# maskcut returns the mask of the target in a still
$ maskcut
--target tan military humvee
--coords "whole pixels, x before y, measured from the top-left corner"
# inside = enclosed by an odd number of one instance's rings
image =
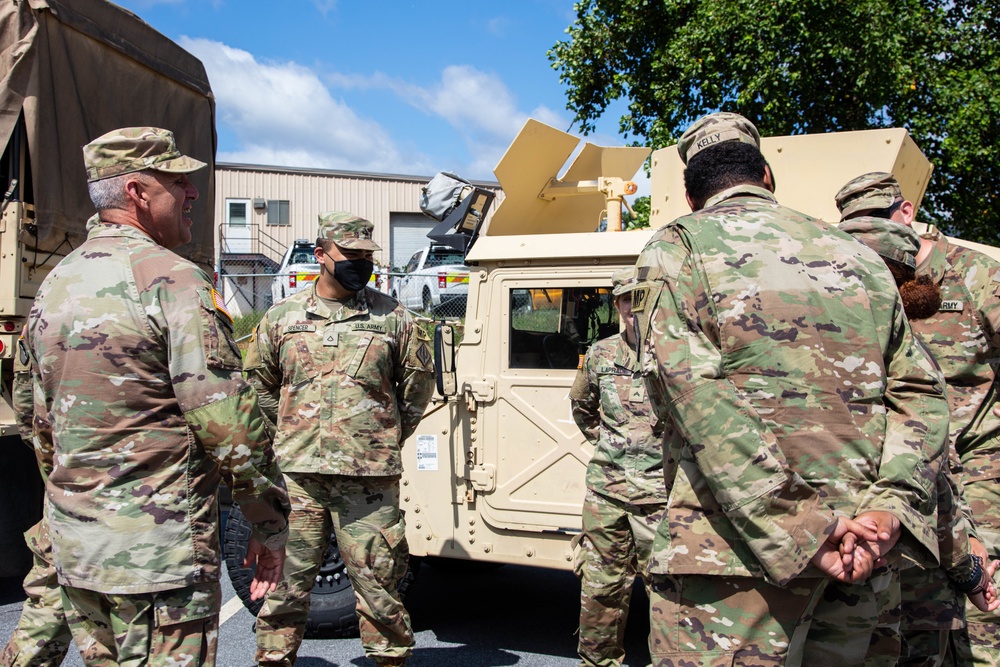
[[[649,154],[646,149],[585,145],[563,176],[556,177],[580,141],[570,135],[529,120],[495,170],[506,197],[478,235],[466,259],[471,268],[464,337],[454,351],[455,393],[437,397],[404,451],[403,499],[411,554],[569,569],[572,564],[570,538],[581,530],[580,512],[585,490],[585,468],[593,451],[572,420],[568,395],[580,358],[591,343],[619,330],[609,294],[613,270],[633,263],[655,229],[690,211],[684,198],[683,167],[674,146],[651,155],[651,229],[623,232],[596,232],[601,218],[620,219],[620,197]],[[871,170],[893,171],[910,201],[921,202],[932,168],[904,129],[891,129],[763,139],[763,151],[775,172],[778,199],[785,205],[827,220],[839,220],[833,196],[849,179]]]

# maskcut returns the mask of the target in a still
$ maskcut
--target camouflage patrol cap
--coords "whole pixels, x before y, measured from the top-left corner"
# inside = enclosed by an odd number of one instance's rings
[[[372,223],[351,213],[343,211],[322,212],[319,216],[319,238],[331,241],[339,247],[345,248],[377,251],[381,249],[372,239],[373,225]]]
[[[899,184],[892,174],[887,172],[869,172],[855,178],[848,182],[835,196],[835,202],[842,215],[842,220],[853,214],[868,210],[884,209],[891,206],[898,200],[902,199],[902,193]]]
[[[760,149],[760,135],[755,126],[747,119],[739,114],[727,112],[720,112],[701,117],[686,130],[678,142],[678,153],[685,165],[697,153],[707,148],[723,142],[734,140],[753,145]]]
[[[916,256],[921,246],[920,238],[916,231],[905,225],[882,218],[862,216],[844,222],[838,225],[839,229],[855,237],[884,258],[894,260],[911,268],[916,268]]]
[[[618,296],[629,292],[636,286],[636,274],[634,266],[617,269],[612,275],[613,292],[613,296]]]
[[[150,169],[173,173],[190,173],[205,167],[206,163],[181,154],[177,148],[174,136],[171,131],[153,127],[132,127],[116,129],[103,135],[83,147],[84,160],[88,183],[124,174]]]

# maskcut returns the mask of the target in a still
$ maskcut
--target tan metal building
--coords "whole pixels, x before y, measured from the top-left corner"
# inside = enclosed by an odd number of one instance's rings
[[[415,251],[429,243],[426,234],[437,222],[422,214],[419,208],[420,190],[432,177],[223,163],[216,163],[215,219],[218,225],[217,238],[220,252],[232,254],[260,253],[279,263],[284,249],[295,239],[316,240],[317,216],[321,211],[346,210],[372,221],[375,225],[374,238],[382,248],[375,258],[382,267],[402,268]],[[480,186],[496,190],[500,186],[495,182],[474,182]]]
[[[234,315],[251,317],[264,311],[273,301],[272,284],[286,250],[296,240],[315,241],[317,234],[317,216],[322,211],[347,210],[374,223],[374,239],[383,249],[374,255],[380,270],[391,271],[401,269],[414,254],[429,243],[426,234],[437,224],[436,220],[422,214],[419,207],[421,188],[433,177],[226,163],[216,163],[215,180],[216,262],[217,282],[226,300],[227,307]],[[499,192],[499,183],[476,181],[475,185]]]

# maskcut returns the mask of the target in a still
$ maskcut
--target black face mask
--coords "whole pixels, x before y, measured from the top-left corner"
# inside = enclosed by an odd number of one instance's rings
[[[334,266],[333,277],[345,289],[351,292],[357,292],[364,288],[368,282],[373,272],[374,265],[372,261],[368,259],[359,258],[359,259],[335,261]]]

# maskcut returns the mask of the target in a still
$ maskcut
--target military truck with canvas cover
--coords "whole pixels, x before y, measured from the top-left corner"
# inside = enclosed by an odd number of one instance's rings
[[[572,418],[568,393],[585,350],[595,341],[619,331],[619,321],[611,302],[611,275],[617,269],[633,264],[655,229],[690,211],[685,198],[682,164],[674,146],[653,152],[636,147],[599,147],[530,119],[494,170],[505,197],[485,224],[464,226],[476,230],[467,243],[468,286],[467,309],[458,345],[442,334],[435,343],[440,389],[405,448],[401,494],[411,555],[488,563],[514,563],[569,570],[572,566],[572,538],[580,532],[586,468],[593,451]],[[931,175],[932,167],[904,129],[764,138],[762,149],[775,174],[780,203],[824,220],[840,220],[833,197],[845,182],[866,171],[890,171],[899,179],[905,198],[919,205]],[[353,599],[335,549],[331,549],[314,592],[310,626],[314,635],[350,633]],[[651,228],[621,232],[622,199],[635,190],[632,180],[649,157],[651,172]],[[999,258],[998,249],[957,241]],[[598,232],[604,218],[610,231]]]
[[[11,406],[11,377],[17,340],[39,285],[53,266],[86,239],[85,223],[95,210],[88,196],[81,148],[92,139],[118,127],[155,125],[173,130],[181,151],[211,165],[190,177],[201,194],[193,209],[193,241],[177,251],[208,269],[214,265],[214,227],[212,223],[215,149],[214,100],[203,64],[129,11],[102,0],[0,0],[0,187],[3,193],[0,239],[0,464],[6,479],[0,486],[0,576],[18,575],[27,569],[29,556],[20,534],[40,517],[41,488],[33,455],[19,440]]]

